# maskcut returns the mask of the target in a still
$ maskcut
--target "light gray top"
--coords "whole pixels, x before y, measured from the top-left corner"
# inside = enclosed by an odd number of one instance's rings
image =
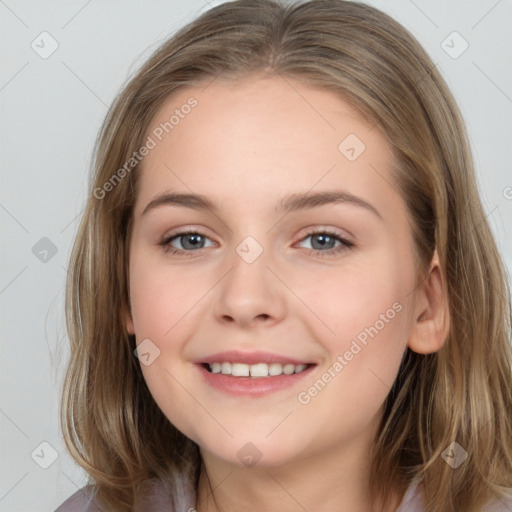
[[[143,508],[133,512],[195,512],[195,496],[188,492],[178,492],[181,496],[176,497],[176,493],[173,498],[169,495],[169,491],[154,487],[144,504]],[[91,486],[86,486],[76,492],[56,509],[55,512],[103,512],[96,504],[94,498],[94,488]],[[419,480],[415,479],[408,488],[396,512],[425,512],[422,496],[420,489]],[[485,512],[512,512],[512,492],[509,498],[496,501],[485,508]],[[182,482],[181,490],[186,489],[186,482]]]

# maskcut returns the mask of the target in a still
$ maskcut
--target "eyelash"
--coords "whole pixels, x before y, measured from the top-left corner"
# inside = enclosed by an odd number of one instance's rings
[[[308,249],[308,251],[313,251],[316,257],[320,258],[333,255],[354,247],[354,244],[345,238],[334,232],[319,228],[315,228],[305,234],[303,238],[299,241],[301,242],[310,237],[319,234],[326,235],[341,242],[339,246],[323,251],[315,249]],[[195,234],[206,238],[210,238],[200,230],[194,229],[183,231],[164,238],[159,244],[159,245],[163,247],[165,252],[173,255],[191,257],[192,253],[202,250],[181,250],[170,246],[170,242],[175,239],[183,236]]]

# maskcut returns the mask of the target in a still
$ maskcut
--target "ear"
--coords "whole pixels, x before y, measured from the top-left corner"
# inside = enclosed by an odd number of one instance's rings
[[[448,336],[450,325],[449,305],[446,287],[439,262],[438,254],[436,249],[430,265],[429,271],[426,278],[416,291],[416,296],[414,316],[414,322],[408,343],[409,348],[413,351],[422,354],[432,353],[440,350],[444,344]]]
[[[124,316],[126,329],[128,334],[130,335],[134,335],[135,333],[134,325],[130,309],[127,307],[124,312],[123,314]]]

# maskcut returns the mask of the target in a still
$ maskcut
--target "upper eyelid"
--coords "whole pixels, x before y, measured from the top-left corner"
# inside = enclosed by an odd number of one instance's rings
[[[163,241],[167,240],[168,241],[178,237],[187,235],[192,234],[200,234],[200,235],[205,237],[211,239],[211,238],[206,232],[201,229],[197,228],[189,229],[190,228],[185,228],[180,230],[171,232],[169,234],[165,234],[162,238]]]
[[[311,236],[317,234],[327,233],[351,242],[355,242],[356,238],[345,230],[344,230],[348,235],[341,233],[339,229],[334,228],[330,228],[316,227],[306,228],[304,233],[302,236],[301,241],[304,237]]]

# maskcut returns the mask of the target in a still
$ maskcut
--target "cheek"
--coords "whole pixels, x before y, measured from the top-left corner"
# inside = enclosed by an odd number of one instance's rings
[[[150,356],[150,364],[144,364],[141,358],[141,369],[147,385],[155,401],[171,422],[180,430],[191,431],[191,426],[188,421],[188,415],[183,415],[180,411],[193,409],[194,403],[184,390],[183,385],[193,379],[190,366],[183,364],[183,350],[201,319],[201,306],[199,302],[208,289],[205,273],[179,271],[169,265],[162,264],[162,260],[141,251],[133,254],[130,269],[130,282],[131,310],[137,344],[148,349]]]
[[[353,437],[378,416],[396,377],[406,347],[408,331],[407,306],[403,300],[398,300],[393,288],[380,288],[379,293],[366,292],[359,287],[357,296],[350,296],[350,283],[347,283],[346,293],[339,294],[338,313],[325,319],[333,329],[336,335],[324,334],[321,338],[329,358],[318,373],[303,386],[296,400],[303,406],[304,420],[315,423],[317,429],[327,436],[326,431],[332,434],[333,439],[340,435]]]
[[[181,327],[182,323],[186,324],[190,313],[207,288],[200,276],[196,273],[179,272],[174,268],[161,263],[151,262],[149,257],[146,264],[142,258],[135,258],[130,268],[130,285],[131,309],[134,326],[137,339],[150,338],[165,340]]]
[[[325,284],[311,295],[323,322],[331,332],[330,336],[324,328],[323,336],[318,336],[331,359],[325,363],[330,373],[324,378],[337,383],[330,387],[340,390],[357,390],[357,394],[363,393],[370,402],[375,399],[375,403],[383,400],[394,382],[408,339],[411,325],[409,313],[412,307],[410,292],[414,277],[413,266],[408,261],[396,259],[391,253],[387,258],[382,253],[378,264],[354,266],[341,272],[339,277],[319,280]]]
[[[313,275],[303,278],[295,283],[304,301],[318,316],[323,323],[331,332],[332,336],[321,336],[329,345],[330,349],[342,349],[347,340],[358,337],[363,341],[368,330],[375,332],[374,326],[380,332],[389,331],[397,328],[395,317],[404,317],[403,311],[409,301],[408,297],[413,281],[413,273],[408,262],[394,257],[393,253],[382,252],[378,255],[373,255],[366,261],[362,259],[354,263],[348,264],[337,269],[329,268],[321,268]]]

